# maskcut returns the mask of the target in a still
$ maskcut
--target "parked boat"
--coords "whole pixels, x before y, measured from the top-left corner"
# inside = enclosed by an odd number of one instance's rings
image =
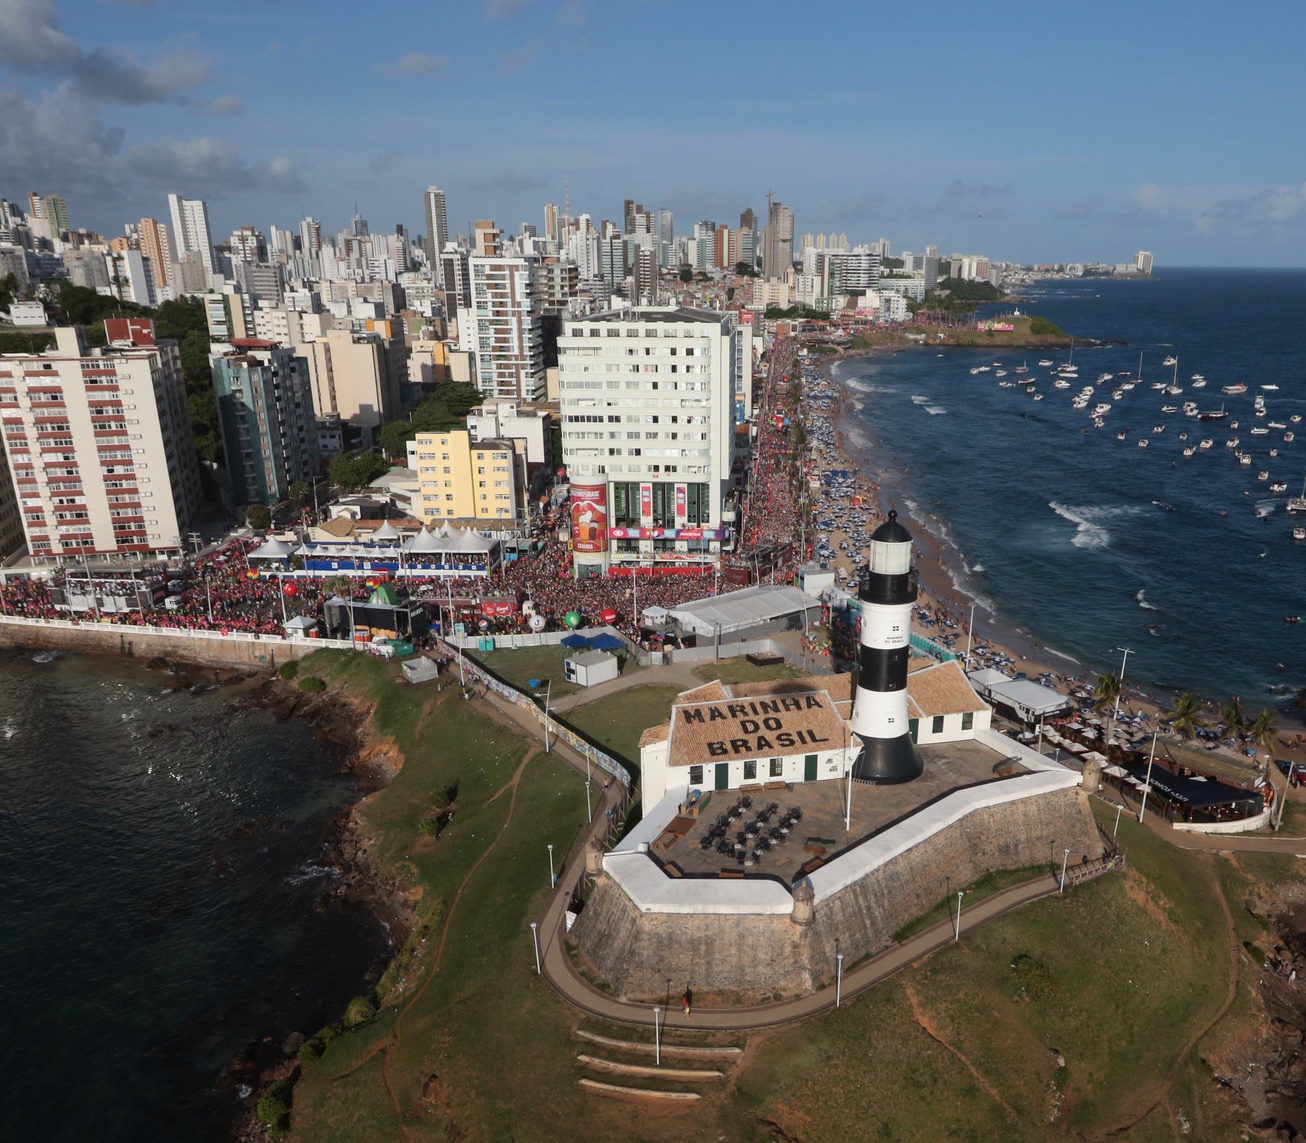
[[[1223,387],[1221,391],[1225,395],[1230,396],[1241,395],[1247,391],[1246,383],[1238,382],[1237,383]]]
[[[1149,443],[1149,438],[1143,437],[1138,440],[1138,448],[1144,448],[1148,447]]]
[[[1205,421],[1224,420],[1228,415],[1222,402],[1222,404],[1218,410],[1214,410],[1202,411],[1198,413],[1199,419]]]
[[[1286,510],[1290,513],[1306,513],[1306,478],[1304,476],[1302,492],[1300,496],[1292,497],[1287,501]]]
[[[1176,356],[1170,355],[1165,358],[1162,363],[1163,366],[1177,366],[1178,360]]]

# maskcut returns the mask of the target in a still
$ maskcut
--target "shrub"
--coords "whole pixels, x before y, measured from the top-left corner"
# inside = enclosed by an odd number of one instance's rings
[[[1036,316],[1030,319],[1030,335],[1042,336],[1046,335],[1064,337],[1063,331],[1057,326],[1046,318]]]
[[[1035,1003],[1041,1003],[1053,999],[1057,990],[1057,985],[1049,969],[1041,962],[1026,954],[1022,953],[1016,957],[1012,964],[1018,990]]]
[[[321,1057],[325,1050],[325,1045],[316,1037],[307,1041],[298,1049],[297,1058],[302,1065],[309,1065]]]
[[[286,1129],[292,1104],[293,1084],[288,1078],[273,1082],[258,1100],[257,1113],[260,1119],[277,1138]]]
[[[344,1015],[344,1023],[347,1028],[355,1027],[369,1020],[376,1013],[376,1007],[370,998],[359,996],[349,1002]]]
[[[308,676],[299,680],[298,686],[301,691],[311,694],[315,694],[322,693],[326,688],[325,682],[320,678],[313,676]]]
[[[278,672],[281,679],[289,681],[294,679],[297,675],[299,670],[299,664],[298,660],[290,660],[281,665]]]

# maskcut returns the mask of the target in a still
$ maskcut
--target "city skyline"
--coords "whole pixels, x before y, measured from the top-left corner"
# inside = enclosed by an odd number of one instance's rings
[[[1024,5],[978,18],[973,8],[944,0],[925,25],[908,13],[851,7],[795,27],[791,10],[770,2],[699,9],[677,0],[654,7],[639,0],[490,0],[433,12],[409,3],[387,11],[387,25],[406,35],[358,34],[355,14],[333,0],[315,8],[315,22],[267,21],[268,8],[241,1],[198,10],[158,0],[0,0],[0,195],[61,194],[73,223],[112,236],[140,217],[166,218],[169,192],[210,203],[215,241],[242,225],[290,226],[310,214],[333,233],[358,209],[377,230],[425,234],[424,191],[433,184],[445,191],[450,235],[485,217],[512,233],[525,221],[541,227],[546,203],[562,204],[568,187],[573,212],[618,220],[625,197],[676,212],[679,234],[700,217],[731,221],[745,208],[765,217],[767,191],[793,208],[796,232],[844,231],[855,244],[888,235],[895,250],[931,245],[1021,262],[1126,260],[1139,248],[1156,251],[1159,265],[1300,265],[1306,258],[1306,189],[1289,140],[1300,136],[1302,111],[1291,90],[1297,9],[1279,5],[1281,35],[1199,4],[1180,22],[1168,11],[1106,2],[1080,14]]]

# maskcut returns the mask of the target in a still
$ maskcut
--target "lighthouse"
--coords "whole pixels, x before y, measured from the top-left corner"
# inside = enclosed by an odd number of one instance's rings
[[[860,667],[850,728],[862,740],[862,748],[853,767],[854,778],[879,784],[893,784],[911,781],[922,774],[923,765],[910,734],[907,699],[907,682],[911,611],[918,594],[912,570],[912,536],[897,520],[897,512],[889,511],[887,520],[871,536],[868,573],[863,577],[861,591]]]

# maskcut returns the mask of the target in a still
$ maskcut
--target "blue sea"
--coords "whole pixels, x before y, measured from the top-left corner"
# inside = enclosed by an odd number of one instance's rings
[[[1054,669],[1075,674],[1118,670],[1128,647],[1127,681],[1165,699],[1185,689],[1219,701],[1238,694],[1252,713],[1264,706],[1284,708],[1306,682],[1306,625],[1288,625],[1286,616],[1306,614],[1306,542],[1293,541],[1292,529],[1306,518],[1285,513],[1287,497],[1303,495],[1306,462],[1306,409],[1306,270],[1159,269],[1150,280],[1088,280],[1036,283],[1015,303],[1024,312],[1047,317],[1070,335],[1112,344],[1073,347],[1079,374],[1068,389],[1053,388],[1054,369],[1038,361],[1067,362],[1071,352],[922,348],[839,362],[834,374],[855,401],[845,432],[906,522],[938,549],[950,569],[962,609],[977,600],[976,632],[1015,629]],[[1228,420],[1202,422],[1181,413],[1186,400],[1205,410],[1227,409]],[[1020,387],[1003,388],[1026,363],[1040,401]],[[1085,410],[1071,407],[1076,393],[1090,385],[1094,392]],[[1113,405],[1100,429],[1090,414],[1099,401]],[[1213,447],[1184,458],[1183,449],[1205,438]],[[1223,396],[1221,388],[1241,381],[1248,389],[1242,396]],[[1163,380],[1183,388],[1177,396],[1151,388]],[[1253,400],[1262,395],[1267,416],[1255,418]],[[1008,304],[986,307],[985,317],[1012,311]],[[1112,391],[1130,379],[1136,385],[1113,400]],[[1267,486],[1283,481],[1287,491],[1273,495]],[[1205,376],[1206,387],[1193,387],[1192,374]]]
[[[342,909],[329,899],[334,873],[324,862],[323,829],[332,814],[359,797],[359,786],[316,741],[302,719],[277,722],[267,710],[233,710],[231,688],[168,692],[172,677],[121,659],[6,653],[0,663],[0,896],[5,905],[0,950],[4,1029],[0,1044],[0,1139],[81,1141],[224,1140],[242,1096],[225,1072],[234,1054],[261,1037],[313,1031],[339,1014],[389,948],[385,930],[368,911]]]

